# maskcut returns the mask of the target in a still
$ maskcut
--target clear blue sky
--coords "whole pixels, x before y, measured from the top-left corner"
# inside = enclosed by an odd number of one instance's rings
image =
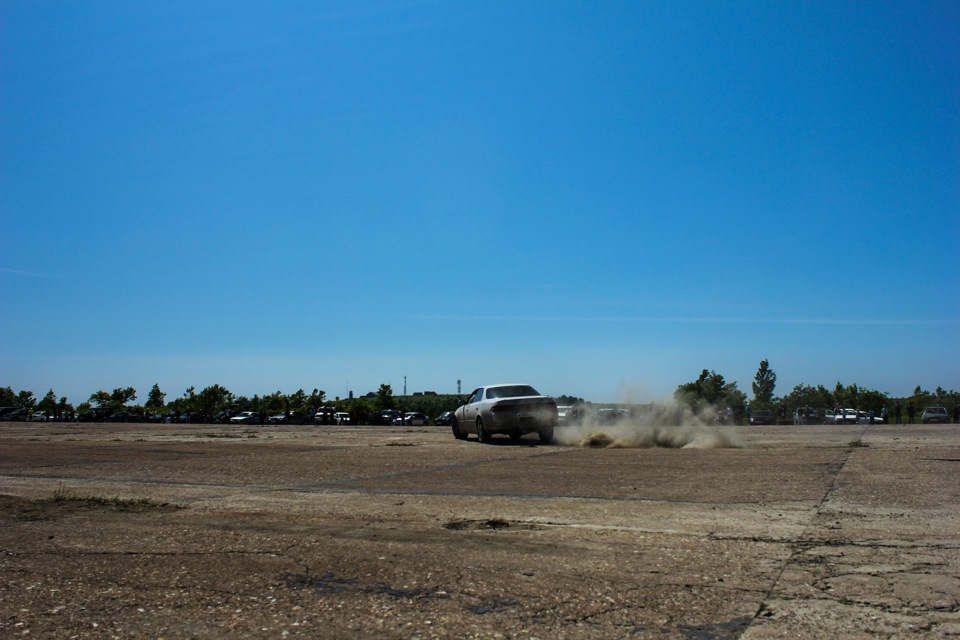
[[[768,358],[782,396],[798,384],[853,384],[905,396],[915,387],[960,389],[960,2],[265,2],[4,1],[0,7],[0,385],[84,401],[96,390],[134,385],[142,402],[155,382],[172,397],[216,383],[242,395],[321,388],[332,398],[379,388],[451,392],[493,382],[525,381],[552,395],[571,394],[597,401],[657,399],[712,368],[749,393],[760,361]]]

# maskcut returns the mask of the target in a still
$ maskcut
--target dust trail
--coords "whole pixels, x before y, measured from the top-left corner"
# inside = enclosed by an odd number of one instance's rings
[[[709,409],[698,415],[676,405],[649,405],[642,411],[627,412],[623,411],[605,410],[575,416],[573,420],[555,429],[555,442],[560,445],[599,448],[738,448],[742,446],[735,434],[725,426],[714,423],[715,412]]]

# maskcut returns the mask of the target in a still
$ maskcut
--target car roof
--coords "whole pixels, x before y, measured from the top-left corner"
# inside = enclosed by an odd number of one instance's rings
[[[512,383],[500,383],[487,385],[483,385],[482,388],[502,387],[517,386],[528,386],[533,387],[529,383],[517,382]]]

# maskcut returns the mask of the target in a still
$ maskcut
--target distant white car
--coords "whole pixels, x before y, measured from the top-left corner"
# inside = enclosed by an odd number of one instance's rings
[[[558,422],[558,409],[554,399],[541,394],[529,384],[501,384],[481,387],[473,391],[470,396],[455,412],[450,422],[454,438],[465,439],[469,433],[475,433],[480,441],[486,443],[493,434],[502,433],[517,439],[528,433],[537,433],[542,443],[553,442],[554,429]]]
[[[244,411],[230,418],[230,422],[234,424],[260,424],[260,417],[258,412],[252,411]]]
[[[44,422],[48,421],[48,417],[43,411],[38,411],[33,413],[31,417],[31,421],[35,421]]]
[[[871,412],[858,411],[858,424],[884,424],[885,420],[880,416],[876,414],[871,415]]]
[[[347,412],[336,412],[335,416],[337,424],[350,424],[350,414]]]
[[[824,422],[827,424],[858,424],[860,421],[860,413],[856,409],[848,408],[843,409],[826,411],[824,417]]]

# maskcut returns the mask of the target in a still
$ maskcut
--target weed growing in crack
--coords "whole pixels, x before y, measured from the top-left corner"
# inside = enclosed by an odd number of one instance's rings
[[[95,496],[91,495],[85,496],[69,492],[61,483],[49,501],[59,504],[71,504],[83,507],[104,507],[120,509],[129,508],[185,508],[181,505],[175,505],[146,498],[133,499],[129,498]]]

